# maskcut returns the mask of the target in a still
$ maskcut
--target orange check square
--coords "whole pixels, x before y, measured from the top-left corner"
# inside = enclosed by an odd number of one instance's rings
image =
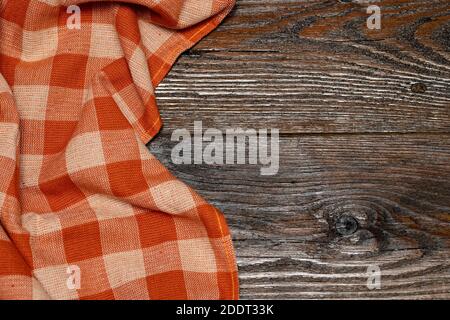
[[[83,193],[72,181],[68,175],[64,175],[64,176],[39,184],[40,189],[46,198],[51,208],[55,211],[59,211],[70,206],[86,199]]]
[[[5,20],[15,23],[22,27],[23,27],[26,17],[27,11],[29,6],[30,0],[26,0],[24,1],[6,1],[6,2],[3,9],[2,16]]]
[[[173,217],[164,213],[158,212],[147,212],[137,215],[136,218],[139,229],[139,237],[141,242],[142,248],[154,246],[169,241],[173,241],[177,240],[177,235],[175,223]]]
[[[26,262],[20,254],[20,253],[11,241],[0,240],[0,276],[5,275],[30,275],[31,273],[29,268]]]
[[[142,165],[140,160],[132,160],[128,161],[125,161],[107,164],[107,170],[112,191],[115,196],[124,197],[130,196],[144,191],[148,189],[148,185],[142,171]]]
[[[47,120],[45,123],[44,153],[45,155],[54,154],[59,152],[65,148],[73,133],[77,124],[77,121],[56,121]]]
[[[116,104],[112,97],[101,97],[95,99],[94,102],[97,115],[98,122],[100,130],[115,130],[130,129],[131,125],[130,124]]]
[[[12,86],[14,85],[15,70],[16,66],[20,61],[20,60],[6,55],[0,54],[0,58],[3,62],[0,66],[0,71],[1,73],[4,77],[7,82]]]
[[[63,236],[64,246],[68,263],[75,263],[78,261],[85,260],[101,256],[102,254],[102,248],[101,243],[100,230],[98,222],[92,222],[87,224],[83,224],[63,229]]]
[[[61,54],[55,56],[53,60],[53,64],[50,82],[50,86],[67,87],[65,88],[83,89],[85,85],[86,71],[86,67],[88,59],[88,55],[70,54]]]
[[[147,284],[149,291],[150,299],[155,300],[187,300],[187,292],[186,292],[184,276],[182,271],[170,271],[163,273],[147,276]]]

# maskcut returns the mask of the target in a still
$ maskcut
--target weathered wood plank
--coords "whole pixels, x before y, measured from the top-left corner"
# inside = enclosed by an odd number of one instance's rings
[[[450,284],[448,252],[444,250],[436,250],[426,256],[421,249],[407,249],[381,252],[372,257],[361,256],[359,259],[351,256],[345,257],[314,258],[314,255],[305,254],[301,243],[296,242],[267,244],[267,241],[236,241],[235,245],[239,256],[238,260],[240,272],[241,297],[248,299],[318,299],[322,298],[339,299],[351,299],[355,298],[368,299],[412,299],[449,298]],[[369,290],[367,286],[368,275],[367,271],[369,266],[379,266],[381,273],[381,290]],[[268,251],[265,256],[261,254]]]
[[[282,133],[362,132],[450,132],[450,36],[450,8],[447,0],[383,1],[376,3],[382,8],[382,30],[372,31],[366,28],[366,4],[347,1],[238,0],[236,8],[222,26],[181,58],[157,90],[157,99],[167,129],[191,127],[194,120],[203,120],[209,127],[223,127],[280,128]]]
[[[240,267],[242,298],[450,298],[450,49],[450,8],[447,0],[393,0],[376,2],[382,8],[382,29],[371,31],[366,27],[366,1],[296,0],[238,0],[236,9],[220,28],[183,56],[156,91],[165,127],[149,148],[181,179],[189,183],[210,201],[223,210],[231,227]],[[281,128],[281,171],[275,176],[260,176],[259,167],[247,165],[234,166],[174,165],[170,160],[170,134],[174,128],[192,128],[194,120],[202,120],[205,127]],[[366,270],[369,265],[378,265],[382,272],[382,290],[368,291]]]
[[[211,202],[223,210],[231,227],[239,263],[243,298],[450,298],[450,135],[432,134],[370,134],[287,135],[280,138],[280,170],[277,176],[261,176],[257,166],[245,165],[208,166],[204,165],[174,165],[169,157],[173,144],[166,129],[148,148],[179,178],[191,185]],[[378,265],[382,272],[382,289],[370,291],[366,286],[368,265]]]

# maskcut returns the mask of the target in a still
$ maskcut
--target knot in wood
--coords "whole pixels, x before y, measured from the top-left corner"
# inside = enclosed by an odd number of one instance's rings
[[[349,215],[344,215],[339,217],[336,221],[335,226],[337,233],[343,236],[347,236],[353,234],[358,230],[359,226],[359,224],[357,220],[353,217]]]
[[[421,83],[415,83],[411,85],[411,91],[414,93],[425,93],[427,90],[427,88],[425,84]]]

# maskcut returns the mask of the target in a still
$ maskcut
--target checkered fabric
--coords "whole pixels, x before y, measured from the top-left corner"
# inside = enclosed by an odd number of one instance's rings
[[[229,232],[223,216],[190,188],[170,174],[166,168],[151,155],[145,145],[162,127],[153,90],[167,73],[179,54],[214,29],[233,7],[233,0],[0,0],[0,299],[234,299],[238,297],[237,269]],[[81,17],[81,28],[77,30],[78,7]]]

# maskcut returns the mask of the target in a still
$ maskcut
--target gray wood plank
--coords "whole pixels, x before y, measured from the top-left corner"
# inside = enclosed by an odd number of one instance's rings
[[[421,1],[381,1],[377,3],[382,9],[382,29],[373,31],[366,28],[366,20],[369,15],[365,11],[367,4],[334,1],[238,0],[236,8],[223,25],[180,59],[168,76],[157,89],[157,98],[166,127],[170,129],[192,127],[193,120],[202,120],[210,127],[223,128],[227,127],[278,128],[284,133],[361,132],[450,132],[450,46],[448,32],[450,24],[450,9],[446,0]]]
[[[450,298],[450,36],[450,8],[447,0],[383,0],[376,3],[382,8],[382,29],[370,31],[366,27],[367,3],[361,1],[297,0],[237,0],[237,7],[219,28],[182,57],[157,89],[157,98],[165,126],[162,132],[148,147],[178,177],[192,186],[225,213],[233,234],[240,272],[242,298]],[[205,128],[279,128],[282,134],[280,172],[275,176],[260,176],[259,166],[247,165],[174,165],[170,159],[170,135],[174,129],[186,128],[191,130],[195,120],[201,120]],[[366,269],[372,265],[380,266],[382,274],[382,290],[368,290]]]
[[[196,165],[173,165],[170,156],[171,148],[176,142],[170,141],[170,134],[165,129],[148,148],[178,177],[192,186],[201,194],[225,213],[233,234],[239,264],[242,298],[450,298],[450,135],[425,134],[381,134],[287,135],[280,138],[280,170],[277,176],[261,176],[257,165],[230,165],[218,166]],[[382,289],[370,291],[366,286],[366,271],[369,265],[379,265],[382,273]]]

